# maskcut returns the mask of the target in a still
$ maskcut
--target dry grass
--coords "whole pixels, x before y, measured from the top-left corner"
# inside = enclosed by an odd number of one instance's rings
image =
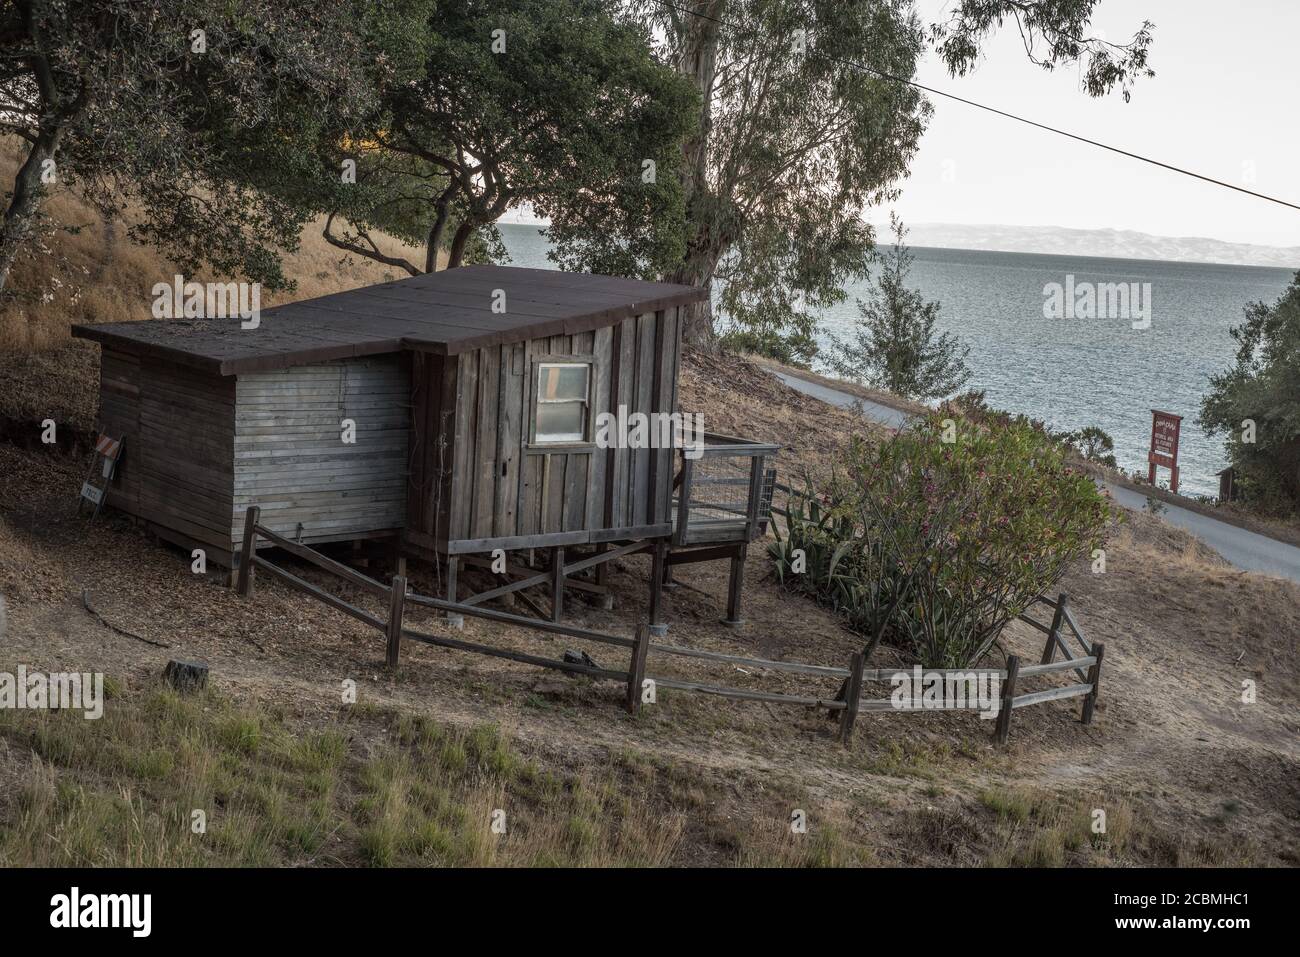
[[[151,290],[156,282],[170,281],[178,269],[157,250],[135,244],[127,234],[132,215],[129,209],[126,222],[105,222],[96,211],[66,189],[54,189],[43,209],[60,227],[19,258],[0,306],[0,353],[15,354],[41,352],[66,345],[71,324],[128,321],[150,317]],[[299,248],[285,254],[285,275],[297,284],[293,291],[263,296],[264,307],[404,277],[405,272],[361,257],[350,256],[326,243],[321,235],[322,219],[317,219],[303,231]],[[11,182],[20,160],[20,140],[0,138],[0,180]],[[422,261],[424,254],[382,234],[378,242],[385,253]],[[192,277],[201,281],[216,281],[231,277],[208,275]]]
[[[210,691],[189,698],[159,684],[128,693],[116,688],[102,720],[88,721],[78,713],[0,711],[0,739],[31,756],[6,822],[0,825],[0,864],[7,866],[274,866],[311,864],[479,866],[654,866],[669,863],[680,849],[683,817],[621,787],[617,768],[577,775],[551,773],[520,757],[494,726],[457,731],[421,716],[342,709],[335,720],[317,730],[292,729],[277,712],[241,706]]]
[[[782,444],[783,450],[778,463],[783,484],[798,484],[804,471],[817,475],[827,474],[837,461],[850,435],[883,436],[888,430],[848,410],[833,407],[784,385],[760,366],[738,355],[709,355],[687,351],[681,367],[679,404],[684,411],[701,413],[706,431]]]

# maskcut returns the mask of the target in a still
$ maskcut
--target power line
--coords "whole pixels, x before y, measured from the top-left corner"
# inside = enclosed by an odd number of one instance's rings
[[[953,100],[1003,117],[1164,169],[1300,211],[1299,205],[1199,173],[1073,133],[939,89],[928,86],[907,78],[891,74],[852,60],[828,56],[814,48],[813,53],[835,63],[852,68],[938,96]],[[662,0],[654,0],[662,6],[736,30],[735,25],[716,17]]]

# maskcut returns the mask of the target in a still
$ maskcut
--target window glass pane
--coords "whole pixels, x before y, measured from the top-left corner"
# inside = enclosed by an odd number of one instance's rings
[[[586,406],[584,402],[557,402],[538,404],[535,437],[538,442],[571,441],[582,441],[585,437]]]
[[[538,398],[547,400],[580,399],[587,399],[587,383],[589,366],[585,364],[540,364],[539,369],[539,385]]]

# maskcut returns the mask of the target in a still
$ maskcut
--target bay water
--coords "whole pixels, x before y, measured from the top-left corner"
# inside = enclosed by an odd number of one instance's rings
[[[938,326],[959,336],[969,346],[970,388],[984,390],[990,406],[1030,416],[1062,430],[1098,425],[1113,438],[1119,466],[1145,472],[1153,408],[1183,416],[1180,444],[1181,490],[1186,494],[1217,494],[1217,472],[1227,465],[1221,438],[1209,438],[1195,422],[1210,376],[1231,366],[1236,350],[1228,330],[1243,321],[1243,308],[1252,301],[1275,302],[1293,277],[1291,270],[1262,267],[916,247],[909,285],[941,304]],[[539,226],[503,224],[500,228],[512,265],[554,269],[547,256],[549,245]],[[817,314],[820,344],[829,346],[829,334],[846,337],[858,315],[856,300],[868,297],[868,284],[848,287],[846,303]],[[1117,294],[1122,284],[1129,300],[1122,304]]]

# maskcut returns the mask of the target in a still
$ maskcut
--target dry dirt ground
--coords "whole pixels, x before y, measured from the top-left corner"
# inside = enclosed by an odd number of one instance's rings
[[[1296,636],[1300,631],[1300,590],[1285,582],[1232,571],[1184,536],[1149,516],[1135,516],[1111,536],[1104,575],[1081,566],[1062,583],[1089,638],[1107,645],[1099,715],[1091,728],[1079,724],[1077,702],[1053,702],[1015,712],[1009,747],[994,747],[991,724],[971,713],[863,714],[851,747],[841,748],[824,713],[664,690],[637,719],[621,711],[622,687],[408,642],[396,673],[384,668],[382,635],[264,578],[251,602],[190,569],[190,557],[110,514],[93,523],[73,515],[87,457],[22,441],[26,410],[10,417],[8,441],[0,441],[0,589],[8,603],[8,629],[0,644],[0,667],[106,672],[130,687],[144,684],[173,657],[210,663],[215,685],[238,700],[276,706],[304,727],[328,723],[339,711],[341,682],[356,680],[361,704],[427,715],[457,727],[496,722],[529,757],[548,767],[581,770],[635,751],[674,769],[678,779],[698,782],[707,831],[690,832],[674,859],[680,863],[728,863],[744,852],[727,833],[751,833],[755,820],[779,835],[792,808],[803,808],[813,826],[832,820],[843,840],[864,851],[854,859],[885,863],[1251,863],[1292,865],[1300,861],[1300,760]],[[669,642],[754,656],[843,665],[858,642],[828,611],[775,586],[761,547],[754,546],[747,562],[746,626],[732,630],[719,623],[726,589],[726,563],[688,566],[666,599]],[[683,407],[704,412],[711,429],[783,442],[782,480],[805,467],[824,468],[858,420],[781,385],[757,367],[738,359],[691,357],[683,370]],[[1078,809],[1102,808],[1126,829],[1122,846],[1034,850],[1044,801]],[[763,689],[833,695],[836,681],[652,656],[649,672]],[[570,598],[569,622],[624,635],[644,613],[648,560],[637,556],[615,568],[616,607],[610,612]],[[582,643],[470,619],[462,637],[554,657]],[[45,364],[93,389],[85,352],[69,351]],[[1007,637],[1007,650],[1037,661],[1042,637],[1018,624]],[[0,793],[28,758],[0,738]],[[382,615],[367,596],[294,565],[297,572]],[[599,645],[584,648],[602,665],[621,668],[623,651]],[[413,588],[436,595],[433,569],[412,564]],[[439,631],[443,624],[417,612],[409,626]],[[1242,703],[1246,680],[1257,687],[1255,703]],[[885,650],[872,664],[885,667],[900,660]]]

